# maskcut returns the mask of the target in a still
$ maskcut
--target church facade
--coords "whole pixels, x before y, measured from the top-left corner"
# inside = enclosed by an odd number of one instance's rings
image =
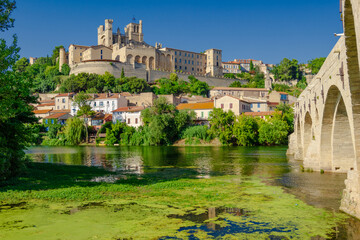
[[[71,44],[67,53],[64,48],[60,49],[59,60],[60,71],[62,65],[65,63],[69,64],[70,68],[76,67],[79,63],[108,61],[117,62],[139,67],[148,70],[155,70],[207,76],[212,77],[222,77],[223,73],[222,64],[222,50],[216,49],[209,49],[202,53],[199,53],[171,48],[164,47],[160,44],[156,43],[154,47],[144,42],[143,25],[141,20],[137,23],[133,22],[128,24],[124,29],[123,34],[118,27],[116,32],[113,31],[113,20],[107,18],[104,25],[98,26],[98,41],[96,46],[87,46]]]

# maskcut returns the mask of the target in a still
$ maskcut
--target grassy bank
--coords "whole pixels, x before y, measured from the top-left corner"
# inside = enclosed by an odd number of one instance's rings
[[[238,176],[216,176],[209,179],[198,178],[198,173],[193,169],[179,169],[175,168],[153,169],[140,176],[136,175],[115,174],[98,168],[31,163],[26,174],[22,177],[2,184],[0,192],[0,239],[157,239],[168,236],[183,239],[193,236],[202,239],[222,238],[235,239],[268,239],[270,235],[295,239],[309,239],[313,236],[325,237],[334,232],[335,225],[344,219],[344,215],[330,212],[309,206],[284,191],[279,187],[267,186],[255,178],[242,178]],[[115,180],[114,183],[89,181],[92,179],[103,180]]]

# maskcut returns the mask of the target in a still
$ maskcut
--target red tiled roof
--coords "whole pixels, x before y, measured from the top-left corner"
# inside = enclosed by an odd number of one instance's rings
[[[101,93],[99,94],[95,94],[95,99],[104,99],[115,98],[119,98],[120,96],[120,94],[118,93]]]
[[[141,111],[145,109],[145,107],[139,106],[130,106],[126,107],[121,107],[111,112],[136,112]]]
[[[127,97],[132,96],[132,94],[128,92],[123,92],[119,94],[122,96]]]
[[[56,98],[57,97],[61,97],[72,96],[75,94],[73,93],[61,93],[63,94],[59,94],[54,97]]]
[[[55,102],[50,102],[52,103],[42,103],[36,106],[38,107],[51,106],[55,106]]]
[[[288,93],[284,92],[277,92],[281,94],[290,95]]]
[[[49,116],[45,117],[45,119],[57,119],[69,113],[56,113],[54,114],[53,114]]]
[[[69,109],[64,109],[60,110],[52,110],[52,113],[69,113],[72,111]]]
[[[45,114],[50,112],[53,110],[47,109],[45,110],[34,110],[33,112],[36,114]]]
[[[184,103],[180,104],[176,107],[178,110],[189,109],[193,110],[200,109],[213,109],[214,107],[214,102],[212,101],[208,102],[194,103]]]
[[[276,106],[280,104],[276,102],[275,102],[267,102],[267,105],[271,105]]]

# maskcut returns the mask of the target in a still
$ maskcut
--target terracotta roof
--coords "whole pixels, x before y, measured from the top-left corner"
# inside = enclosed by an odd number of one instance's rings
[[[120,95],[125,97],[132,96],[132,94],[128,92],[123,92],[121,93],[120,94]]]
[[[136,112],[141,111],[145,109],[145,107],[139,106],[130,106],[126,107],[121,107],[111,112]]]
[[[264,112],[244,112],[243,114],[246,116],[266,116],[273,115],[277,112],[273,111],[268,111]]]
[[[56,113],[54,114],[53,114],[49,116],[45,117],[45,119],[57,119],[69,113]]]
[[[118,93],[99,93],[101,94],[97,94],[93,95],[95,96],[95,99],[104,99],[115,98],[115,99],[120,97],[120,94]]]
[[[42,103],[36,106],[38,107],[51,106],[55,106],[55,102],[50,102],[52,103]]]
[[[290,95],[288,93],[284,92],[277,92],[281,94]]]
[[[64,109],[60,110],[52,110],[52,113],[69,113],[72,111],[69,109]]]
[[[113,120],[112,119],[112,114],[105,114],[104,120],[109,121]]]
[[[210,102],[194,103],[185,103],[179,104],[176,108],[179,110],[188,109],[192,110],[203,109],[213,109],[214,107],[214,102],[212,101]]]
[[[267,102],[267,105],[272,105],[276,106],[280,104],[276,102]]]
[[[61,97],[72,96],[75,94],[73,93],[61,93],[63,94],[59,94],[54,97],[56,98],[57,97]]]
[[[33,112],[36,114],[45,114],[50,112],[51,111],[53,110],[47,109],[45,110],[34,110]]]
[[[268,91],[267,89],[263,88],[243,88],[227,87],[215,87],[209,91],[216,90],[225,90],[240,91]]]

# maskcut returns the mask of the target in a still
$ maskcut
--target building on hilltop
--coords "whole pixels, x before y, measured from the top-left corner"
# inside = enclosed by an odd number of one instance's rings
[[[60,71],[63,64],[68,63],[71,69],[76,68],[79,63],[101,61],[119,62],[132,66],[134,70],[140,68],[148,70],[156,70],[172,72],[178,71],[190,74],[217,77],[223,76],[222,63],[222,51],[218,49],[211,49],[207,50],[203,53],[198,53],[171,48],[163,47],[161,43],[152,46],[144,42],[143,25],[141,20],[137,23],[129,23],[124,29],[122,33],[119,28],[114,33],[113,26],[113,20],[106,18],[105,24],[98,27],[97,46],[86,46],[70,44],[68,53],[62,48],[59,53],[59,65]]]

